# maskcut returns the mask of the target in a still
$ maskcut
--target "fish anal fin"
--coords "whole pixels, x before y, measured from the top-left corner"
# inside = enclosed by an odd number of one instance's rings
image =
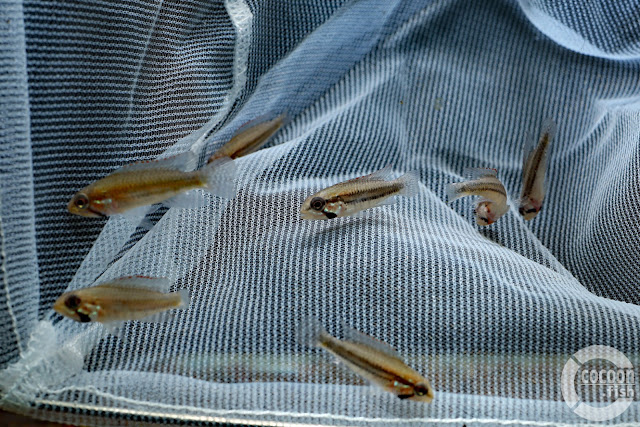
[[[189,190],[191,191],[184,192],[162,202],[165,206],[185,209],[196,208],[200,208],[206,206],[208,202],[202,191],[198,190]]]
[[[386,198],[376,205],[376,207],[381,206],[387,206],[396,204],[399,200],[397,196],[391,196]]]
[[[139,320],[140,322],[147,323],[164,323],[168,322],[174,318],[174,314],[172,313],[163,311],[163,312],[153,314],[140,319]]]
[[[347,340],[358,343],[377,350],[387,355],[401,360],[401,357],[395,349],[388,344],[373,337],[358,331],[343,322],[342,323],[343,334]]]
[[[138,171],[161,168],[172,169],[176,169],[184,171],[189,171],[193,170],[197,167],[198,159],[196,155],[191,150],[177,155],[165,158],[142,161],[137,162],[122,166],[122,167],[114,172],[115,173]]]

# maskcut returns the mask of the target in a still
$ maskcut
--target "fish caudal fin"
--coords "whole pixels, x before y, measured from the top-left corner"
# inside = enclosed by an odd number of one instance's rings
[[[178,306],[176,308],[178,309],[185,310],[189,308],[191,300],[190,293],[188,289],[181,289],[177,291],[177,292],[180,298],[180,302]]]
[[[406,197],[411,197],[416,195],[419,193],[420,183],[420,177],[418,171],[411,171],[398,178],[398,182],[399,181],[403,183],[403,187],[400,194]]]
[[[302,320],[302,322],[298,328],[297,333],[297,337],[300,344],[309,347],[318,347],[323,339],[323,336],[328,334],[318,319],[314,317],[309,317]]]
[[[549,141],[550,141],[555,137],[557,130],[557,126],[555,122],[552,117],[548,117],[543,121],[541,136],[547,135]]]
[[[235,181],[237,173],[236,163],[228,157],[224,157],[213,161],[207,165],[202,170],[206,184],[205,190],[224,198],[231,199],[235,197],[236,193],[236,186]]]
[[[463,196],[463,194],[459,192],[459,188],[461,183],[451,183],[447,185],[446,189],[447,201],[451,202]]]

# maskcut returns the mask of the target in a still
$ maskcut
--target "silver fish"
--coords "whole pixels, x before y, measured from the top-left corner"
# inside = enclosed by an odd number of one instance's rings
[[[410,197],[418,193],[419,185],[419,175],[414,170],[396,179],[388,180],[392,172],[392,167],[388,166],[371,174],[334,185],[323,190],[307,198],[303,203],[300,211],[302,219],[309,220],[323,220],[349,216],[364,210],[388,204],[394,204],[397,200],[395,196],[403,196]]]
[[[451,202],[459,198],[467,196],[479,196],[482,198],[477,202],[474,210],[477,224],[483,226],[492,224],[509,210],[509,206],[507,202],[507,194],[506,190],[501,182],[497,177],[497,172],[493,169],[467,169],[465,174],[472,179],[457,183],[452,183],[447,186],[447,193],[448,201]]]
[[[92,322],[109,323],[146,319],[170,309],[183,309],[189,306],[190,299],[188,290],[184,289],[172,293],[168,293],[171,282],[165,278],[152,278],[136,276],[118,278],[95,286],[67,292],[58,298],[53,307],[56,312],[79,322]]]
[[[299,337],[302,344],[321,348],[331,353],[352,370],[365,379],[402,399],[424,402],[431,402],[435,396],[435,392],[426,378],[415,370],[406,365],[396,350],[385,343],[348,327],[343,327],[346,338],[342,340],[336,338],[327,333],[316,318],[311,318],[299,329]]]
[[[531,220],[540,212],[545,195],[545,178],[547,166],[547,161],[550,144],[556,133],[556,123],[549,117],[543,125],[543,129],[537,145],[533,150],[526,150],[523,167],[523,183],[519,206],[519,213],[523,216],[525,220]]]
[[[181,203],[189,207],[190,196],[183,194],[194,189],[202,189],[226,198],[235,197],[235,181],[236,170],[234,162],[227,158],[218,160],[197,171],[189,171],[197,164],[197,159],[191,151],[171,158],[129,164],[77,192],[68,204],[68,211],[73,214],[89,217],[109,216],[116,214],[125,214],[130,211],[172,199],[174,205]],[[182,196],[184,200],[177,197]]]

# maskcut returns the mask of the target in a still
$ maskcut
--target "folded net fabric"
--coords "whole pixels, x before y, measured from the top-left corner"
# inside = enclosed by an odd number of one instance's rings
[[[285,422],[323,424],[409,424],[427,421],[451,424],[553,425],[586,423],[563,402],[559,375],[572,352],[596,343],[621,350],[637,367],[639,356],[640,198],[640,8],[635,1],[562,2],[378,1],[193,1],[8,1],[0,5],[2,88],[0,227],[3,287],[0,293],[0,407],[58,421],[111,424],[132,422]],[[75,191],[126,163],[193,149],[203,162],[245,122],[286,111],[293,120],[262,150],[239,160],[238,195],[231,202],[212,197],[201,209],[162,209],[150,217],[155,226],[148,231],[123,218],[93,219],[70,216],[64,207]],[[192,305],[165,324],[128,323],[118,338],[99,325],[77,324],[52,312],[52,303],[63,291],[130,274],[168,277],[192,292]],[[311,314],[338,336],[343,322],[389,343],[433,383],[438,395],[430,406],[406,402],[368,386],[326,354],[300,346],[294,331]],[[515,207],[495,224],[484,229],[474,225],[471,198],[446,205],[445,184],[461,180],[464,167],[495,167],[514,201],[520,189],[523,147],[548,116],[559,123],[548,169],[548,192],[542,212],[531,222],[523,222]],[[388,164],[398,173],[419,170],[422,185],[418,196],[370,211],[365,217],[311,223],[299,219],[300,202],[323,187],[376,170]],[[611,422],[633,424],[640,419],[636,402]]]

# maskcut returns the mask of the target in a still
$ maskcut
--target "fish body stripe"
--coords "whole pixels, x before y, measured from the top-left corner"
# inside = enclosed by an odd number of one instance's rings
[[[545,134],[527,162],[523,187],[522,195],[525,196],[531,193],[541,164],[545,156],[550,140],[549,135]]]
[[[348,363],[367,373],[379,382],[382,380],[390,382],[397,382],[404,385],[413,386],[412,382],[404,377],[400,374],[366,357],[366,355],[351,348],[357,345],[342,341],[330,336],[321,338],[321,345],[338,357]],[[395,362],[400,363],[404,366],[404,362],[398,360]]]
[[[340,197],[347,203],[362,203],[388,197],[395,194],[399,193],[403,186],[401,184],[390,182],[389,185],[383,185],[372,188],[363,188],[361,189],[357,188],[352,192],[343,193]]]
[[[503,185],[498,183],[479,182],[475,181],[461,183],[458,188],[458,193],[469,193],[490,192],[494,192],[499,194],[504,197],[508,196],[507,195]]]
[[[87,192],[91,199],[99,199],[101,194],[108,194],[111,199],[122,202],[130,201],[136,205],[142,205],[155,203],[161,201],[185,191],[206,186],[200,172],[183,172],[178,170],[164,169],[156,170],[123,172],[111,175],[96,183]]]

